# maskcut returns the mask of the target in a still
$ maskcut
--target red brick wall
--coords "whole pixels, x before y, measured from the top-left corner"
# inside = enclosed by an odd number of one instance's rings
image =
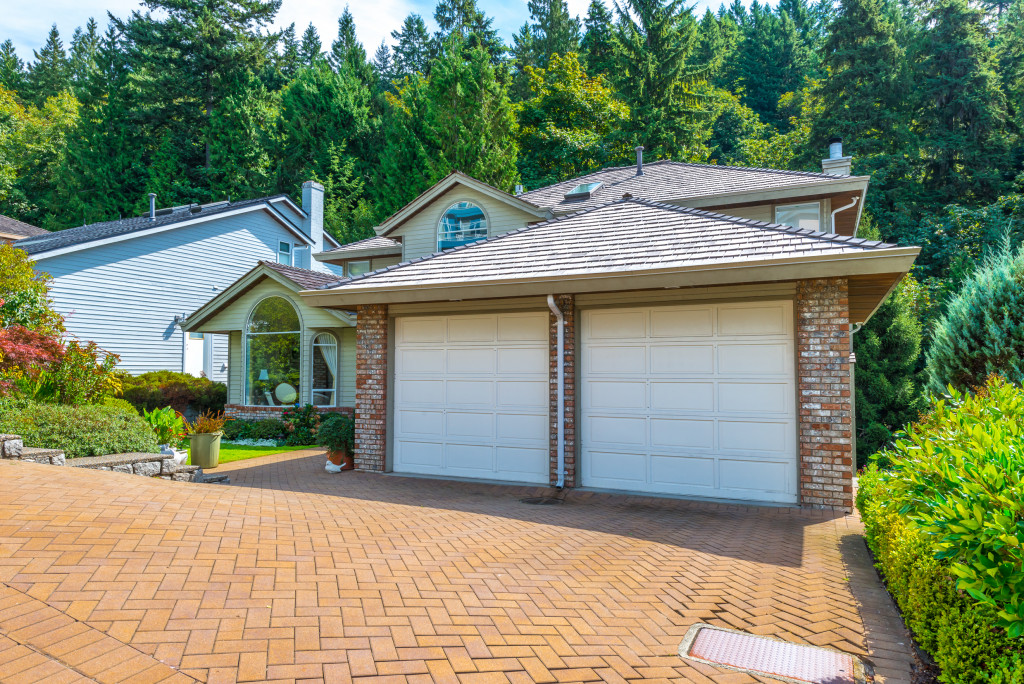
[[[798,281],[796,300],[796,339],[798,358],[798,398],[800,477],[800,504],[805,507],[850,511],[853,505],[852,398],[851,389],[848,286],[846,277]]]
[[[576,383],[575,342],[575,295],[559,295],[555,297],[556,305],[563,314],[564,322],[564,396],[565,406],[564,410],[565,470],[565,486],[570,487],[576,486],[576,449],[575,392]],[[550,390],[549,414],[550,430],[550,483],[555,486],[557,478],[557,320],[554,314],[550,312],[550,338],[549,343],[550,368],[549,372]]]
[[[224,411],[225,415],[235,418],[247,420],[258,420],[272,418],[280,418],[282,413],[289,407],[269,406],[248,406],[233,404],[226,404]],[[351,407],[317,407],[317,410],[322,413],[344,413],[352,416],[355,410]]]
[[[378,305],[361,305],[357,306],[356,351],[355,463],[358,470],[384,471],[386,448],[386,433],[388,329],[388,308],[386,304]]]

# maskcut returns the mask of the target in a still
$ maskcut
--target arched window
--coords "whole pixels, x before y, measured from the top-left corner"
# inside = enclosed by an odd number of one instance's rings
[[[301,395],[301,325],[298,314],[293,305],[283,297],[273,296],[261,300],[252,311],[246,328],[244,341],[245,355],[246,400],[248,405],[288,406],[299,403]]]
[[[487,219],[481,208],[470,202],[463,201],[451,205],[442,216],[438,226],[438,251],[478,240],[487,237],[488,231]]]
[[[312,405],[317,406],[336,406],[336,398],[338,353],[337,337],[330,333],[319,333],[314,339],[312,345],[312,365],[311,369]]]

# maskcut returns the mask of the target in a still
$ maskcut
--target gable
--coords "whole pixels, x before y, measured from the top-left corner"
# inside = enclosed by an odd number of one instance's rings
[[[189,332],[220,333],[227,333],[244,330],[253,307],[264,298],[271,296],[282,296],[294,305],[305,328],[329,327],[339,327],[348,325],[347,316],[338,312],[310,306],[302,301],[298,294],[298,288],[288,286],[271,278],[264,276],[258,278],[233,299],[225,304],[215,313],[199,325],[183,325]]]

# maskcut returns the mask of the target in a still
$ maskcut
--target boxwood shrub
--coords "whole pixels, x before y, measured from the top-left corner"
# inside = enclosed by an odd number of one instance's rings
[[[169,406],[191,418],[209,411],[216,413],[224,411],[227,395],[227,387],[222,383],[214,382],[206,378],[170,371],[155,371],[136,376],[126,375],[122,376],[123,398],[132,404],[141,415],[142,411]]]
[[[134,412],[130,413],[117,406],[93,405],[69,406],[28,402],[17,402],[0,405],[0,433],[17,434],[22,436],[26,446],[62,449],[67,457],[71,458],[133,452],[154,453],[160,452],[155,434],[143,418]]]
[[[951,391],[948,397],[934,401],[930,413],[905,431],[879,456],[889,469],[869,468],[860,476],[857,505],[865,525],[866,538],[889,587],[918,643],[937,661],[943,682],[1024,684],[1024,534],[1024,390],[995,377],[973,395]]]

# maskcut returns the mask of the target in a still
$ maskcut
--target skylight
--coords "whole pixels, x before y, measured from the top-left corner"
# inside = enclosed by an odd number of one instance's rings
[[[564,195],[564,198],[568,200],[583,199],[588,199],[604,184],[601,182],[593,182],[591,183],[585,183],[577,185],[569,192]]]

